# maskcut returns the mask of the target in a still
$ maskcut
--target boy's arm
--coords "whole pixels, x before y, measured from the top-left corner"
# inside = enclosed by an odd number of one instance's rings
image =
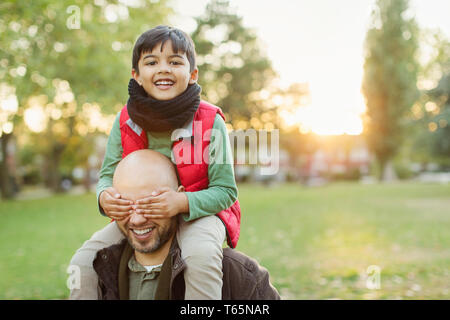
[[[221,211],[230,207],[237,199],[238,195],[238,191],[235,180],[233,164],[234,162],[228,135],[224,120],[218,113],[214,122],[209,149],[210,164],[208,170],[209,185],[207,189],[194,192],[185,192],[188,199],[189,213],[184,215],[184,219],[188,221],[205,216],[217,214]]]
[[[96,190],[97,196],[97,201],[100,213],[105,216],[107,216],[100,205],[99,199],[101,192],[108,188],[112,186],[113,175],[117,164],[121,161],[122,157],[123,150],[121,142],[120,121],[120,111],[116,117],[114,122],[108,139],[104,158],[101,169],[99,175],[99,179]]]

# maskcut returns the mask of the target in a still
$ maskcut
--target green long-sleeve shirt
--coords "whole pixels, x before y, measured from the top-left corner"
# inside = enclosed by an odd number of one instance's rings
[[[233,161],[231,150],[226,127],[223,118],[217,113],[213,126],[213,133],[211,137],[209,149],[209,159],[215,159],[215,161],[210,161],[208,168],[208,174],[209,184],[207,189],[194,192],[186,192],[189,204],[189,214],[185,215],[184,219],[188,221],[205,216],[212,215],[230,207],[236,201],[238,194],[237,188],[234,176]],[[116,167],[122,158],[123,150],[121,142],[120,121],[120,111],[116,117],[108,139],[105,155],[100,173],[99,181],[97,185],[97,202],[101,192],[112,185],[113,175]],[[149,144],[148,148],[159,152],[165,155],[169,158],[173,159],[172,148],[171,132],[147,132],[147,135]],[[105,215],[104,211],[99,204],[100,213]],[[190,124],[185,127],[189,128]]]

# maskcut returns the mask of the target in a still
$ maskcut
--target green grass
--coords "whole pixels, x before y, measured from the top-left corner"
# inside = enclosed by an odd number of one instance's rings
[[[384,185],[364,185],[340,183],[318,188],[307,188],[294,184],[271,187],[256,185],[239,185],[240,199],[243,214],[241,236],[237,249],[255,258],[270,271],[272,282],[284,299],[450,299],[450,185],[404,183]],[[55,196],[50,198],[0,203],[0,299],[63,299],[68,297],[66,268],[75,250],[97,230],[109,222],[97,213],[95,194],[78,196]],[[380,268],[380,289],[376,290],[366,288],[367,268],[373,264]]]

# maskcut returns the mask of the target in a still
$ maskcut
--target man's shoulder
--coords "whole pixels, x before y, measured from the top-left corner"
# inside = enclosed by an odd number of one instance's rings
[[[225,248],[223,251],[223,264],[224,284],[227,288],[223,291],[224,299],[279,299],[279,295],[275,288],[271,285],[268,270],[262,266],[254,259],[235,249]]]
[[[120,299],[119,288],[119,277],[120,279],[119,271],[121,258],[128,243],[129,242],[125,239],[118,243],[102,249],[98,251],[92,265],[98,277],[98,295],[100,300],[116,300]]]
[[[235,249],[225,248],[223,250],[224,268],[226,264],[227,264],[233,267],[233,269],[238,269],[246,274],[244,275],[256,281],[259,281],[268,274],[268,270],[259,264],[254,258],[250,257],[243,253]]]
[[[223,258],[229,263],[235,264],[239,267],[251,272],[260,267],[257,261],[254,259],[235,249],[228,248],[224,248],[223,251]]]
[[[109,267],[118,266],[121,256],[128,242],[127,242],[126,238],[120,242],[116,244],[109,246],[97,251],[96,255],[94,259],[93,265],[97,272],[100,272],[96,269],[102,268],[107,266]]]

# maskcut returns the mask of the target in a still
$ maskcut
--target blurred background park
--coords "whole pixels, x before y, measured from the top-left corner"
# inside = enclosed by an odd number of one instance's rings
[[[97,230],[110,221],[99,214],[96,202],[95,187],[103,158],[107,137],[115,116],[127,101],[133,43],[142,32],[159,24],[168,24],[185,30],[194,39],[203,98],[221,107],[225,114],[229,133],[242,133],[249,129],[279,131],[279,168],[274,175],[260,175],[260,167],[268,163],[236,164],[235,171],[243,214],[241,238],[237,249],[255,258],[270,271],[272,282],[284,299],[450,299],[450,39],[449,0],[391,0],[300,1],[232,0],[99,0],[23,1],[3,0],[0,4],[0,185],[0,299],[64,299],[68,297],[66,268],[75,250]]]

